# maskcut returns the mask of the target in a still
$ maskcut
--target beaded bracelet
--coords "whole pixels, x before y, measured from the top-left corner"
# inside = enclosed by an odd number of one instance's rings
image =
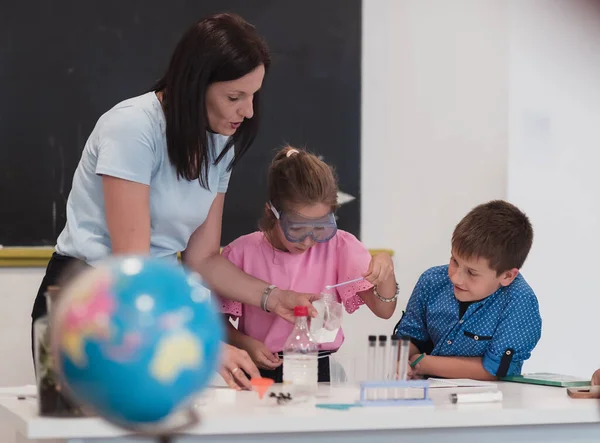
[[[373,290],[376,297],[380,300],[387,303],[393,302],[397,300],[399,293],[399,286],[397,282],[396,284],[396,291],[394,296],[390,298],[386,298],[381,296],[377,290],[377,286],[373,286]]]

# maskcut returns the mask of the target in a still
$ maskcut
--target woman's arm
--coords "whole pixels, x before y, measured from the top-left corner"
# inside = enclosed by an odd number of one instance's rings
[[[150,231],[149,186],[142,184],[106,175],[102,177],[106,218],[113,255],[125,254],[148,255],[150,251]],[[251,384],[246,374],[251,377],[259,377],[260,373],[247,352],[234,346],[223,343],[221,365],[219,372],[227,384],[234,389],[251,389]],[[220,250],[217,246],[217,255]]]
[[[225,193],[218,193],[210,208],[206,221],[193,233],[186,249],[182,254],[184,263],[190,268],[198,272],[209,286],[221,296],[227,298],[251,305],[260,307],[262,295],[270,283],[253,277],[240,270],[220,254],[221,227]],[[276,288],[271,293],[267,301],[267,309],[288,320],[293,321],[293,308],[298,305],[307,306],[312,316],[316,316],[316,311],[310,302],[319,295],[297,293]]]
[[[112,253],[116,255],[131,254],[148,255],[150,251],[150,216],[149,201],[150,189],[147,185],[110,176],[103,175],[102,180],[106,221],[111,243]]]

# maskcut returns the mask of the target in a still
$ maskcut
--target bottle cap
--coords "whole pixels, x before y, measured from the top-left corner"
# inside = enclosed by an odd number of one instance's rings
[[[368,341],[371,342],[375,342],[377,339],[378,338],[374,335],[369,335],[368,337]]]
[[[307,317],[308,315],[308,308],[305,306],[296,306],[294,309],[294,315],[297,317]]]
[[[379,341],[382,342],[386,342],[387,340],[387,336],[385,335],[379,335]]]
[[[398,341],[399,339],[400,338],[396,335],[392,335],[390,337],[392,342],[393,341]]]

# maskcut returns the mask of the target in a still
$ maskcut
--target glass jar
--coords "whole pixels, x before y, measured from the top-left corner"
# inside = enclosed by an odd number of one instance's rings
[[[83,415],[81,409],[62,392],[60,384],[56,375],[50,345],[50,319],[52,303],[59,296],[59,288],[55,286],[49,286],[45,294],[47,306],[47,313],[35,321],[33,326],[34,332],[34,353],[36,380],[38,395],[38,412],[40,416],[57,417],[75,417]]]

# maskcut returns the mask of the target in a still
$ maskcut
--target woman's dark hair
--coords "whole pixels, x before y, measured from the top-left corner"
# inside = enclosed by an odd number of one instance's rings
[[[201,187],[208,189],[208,175],[210,156],[207,133],[209,129],[205,93],[210,83],[235,80],[249,73],[262,64],[267,72],[270,64],[269,50],[265,42],[258,34],[253,26],[236,14],[223,13],[210,16],[196,23],[182,36],[175,49],[165,74],[153,87],[153,91],[163,91],[162,102],[166,119],[166,132],[167,148],[170,161],[176,169],[178,177],[190,180],[198,179]],[[259,92],[255,92],[253,99],[254,115],[249,119],[245,119],[235,133],[228,141],[225,148],[215,160],[216,165],[234,145],[236,151],[233,161],[227,166],[229,171],[250,147],[257,135],[260,117],[259,102]]]

